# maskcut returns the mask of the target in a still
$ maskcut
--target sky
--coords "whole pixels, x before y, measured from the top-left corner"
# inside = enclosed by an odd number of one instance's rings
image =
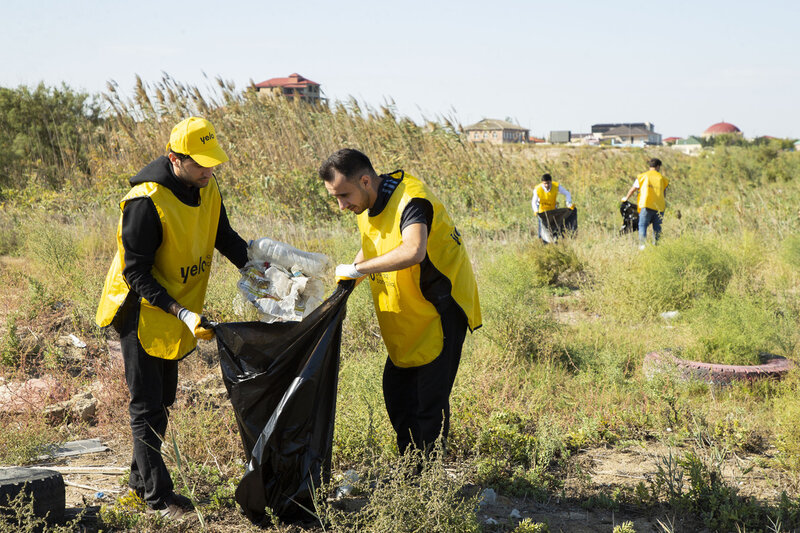
[[[350,1],[213,1],[3,0],[0,4],[0,86],[66,85],[90,93],[103,92],[112,80],[124,94],[132,94],[136,75],[155,85],[165,73],[175,80],[204,89],[212,87],[217,76],[243,89],[253,82],[298,73],[322,85],[323,95],[332,100],[355,99],[374,109],[391,102],[399,114],[417,121],[448,119],[465,126],[486,118],[509,119],[542,137],[553,129],[585,134],[594,123],[651,122],[664,137],[700,134],[710,125],[723,120],[739,127],[748,136],[800,137],[800,1],[722,1],[510,1]]]

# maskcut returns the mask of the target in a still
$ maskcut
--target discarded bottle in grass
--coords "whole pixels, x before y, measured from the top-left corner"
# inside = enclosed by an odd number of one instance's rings
[[[248,257],[250,261],[254,260],[276,264],[291,272],[299,270],[308,277],[319,277],[329,264],[329,258],[324,254],[304,251],[282,242],[273,240],[267,237],[263,237],[253,241],[248,248]]]

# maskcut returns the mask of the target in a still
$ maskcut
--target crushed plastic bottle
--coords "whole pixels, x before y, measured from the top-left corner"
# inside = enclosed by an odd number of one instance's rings
[[[280,321],[300,321],[323,302],[324,285],[320,277],[331,263],[325,254],[302,251],[285,243],[264,237],[251,242],[248,248],[248,262],[241,271],[242,276],[237,284],[242,299],[255,307],[261,321],[269,323]],[[243,307],[247,303],[234,301],[234,307],[239,315],[247,313]]]
[[[319,277],[329,265],[329,259],[325,254],[303,251],[288,244],[265,237],[252,241],[248,249],[248,257],[250,261],[260,261],[278,265],[291,272],[298,271],[309,277]]]

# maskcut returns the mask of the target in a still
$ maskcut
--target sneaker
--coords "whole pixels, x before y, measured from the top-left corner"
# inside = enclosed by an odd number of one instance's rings
[[[178,520],[182,518],[186,515],[194,511],[194,506],[189,498],[172,492],[168,495],[160,506],[154,507],[148,506],[147,512],[151,514],[158,514],[165,519],[174,520]]]

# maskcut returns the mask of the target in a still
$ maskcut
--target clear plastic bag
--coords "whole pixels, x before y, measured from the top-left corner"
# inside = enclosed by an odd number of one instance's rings
[[[242,276],[237,284],[242,299],[252,304],[262,322],[270,323],[278,321],[299,321],[321,304],[324,294],[324,284],[320,278],[330,264],[328,257],[323,254],[303,251],[285,243],[264,237],[251,242],[248,248],[248,262],[242,270]],[[244,302],[240,301],[234,307],[240,315],[246,313]]]

